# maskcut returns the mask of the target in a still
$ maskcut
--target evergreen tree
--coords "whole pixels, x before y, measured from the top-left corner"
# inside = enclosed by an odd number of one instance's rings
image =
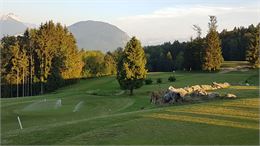
[[[133,95],[133,90],[137,88],[139,88],[143,85],[143,81],[146,77],[147,71],[145,68],[146,62],[145,54],[140,41],[133,37],[127,44],[119,61],[117,69],[117,79],[122,89],[125,89],[130,90],[130,95]]]
[[[210,16],[209,29],[209,31],[206,37],[207,42],[207,46],[205,50],[204,48],[202,63],[202,69],[205,70],[209,71],[213,70],[214,71],[220,69],[221,64],[224,60],[222,56],[222,53],[220,45],[221,44],[220,41],[217,30],[217,20],[215,16]]]
[[[252,32],[249,38],[249,44],[248,49],[246,53],[246,58],[252,66],[254,68],[259,68],[260,66],[259,49],[260,49],[259,42],[260,41],[259,38],[260,33],[259,35],[260,24],[258,24],[257,27],[256,31]]]

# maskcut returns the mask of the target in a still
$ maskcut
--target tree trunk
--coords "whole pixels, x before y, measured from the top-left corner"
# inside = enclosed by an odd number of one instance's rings
[[[11,97],[13,97],[13,91],[12,84],[10,84],[11,86]]]
[[[22,96],[24,97],[24,79],[25,79],[24,74],[24,67],[23,69],[23,84],[22,88],[23,88],[22,94],[23,94]]]
[[[17,70],[17,98],[19,95],[19,70]]]
[[[130,87],[130,94],[132,97],[133,93],[133,87]]]
[[[32,71],[32,67],[30,67],[30,96],[33,96],[33,78]]]
[[[42,95],[44,91],[43,90],[43,82],[41,80],[41,93]]]

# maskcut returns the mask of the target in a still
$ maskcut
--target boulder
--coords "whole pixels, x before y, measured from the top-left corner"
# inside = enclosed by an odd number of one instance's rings
[[[186,88],[182,88],[187,91],[188,94],[191,94],[193,91],[193,89],[189,87],[184,87]]]
[[[197,91],[201,89],[202,88],[198,85],[195,85],[190,87],[194,90],[192,91]]]
[[[164,102],[165,103],[169,103],[170,101],[174,101],[174,95],[175,97],[174,92],[171,92],[171,91],[167,93],[163,96]]]
[[[179,93],[181,97],[183,97],[187,94],[189,93],[184,89],[182,88],[175,88],[171,86],[168,88],[168,89],[173,92],[178,93]]]
[[[192,97],[189,95],[187,95],[183,97],[183,101],[186,102],[191,102],[192,101]]]
[[[210,85],[200,85],[203,90],[212,90],[217,89],[215,88]]]
[[[220,94],[215,92],[210,92],[212,93],[208,93],[208,98],[212,99],[215,98],[220,97]]]
[[[227,88],[231,85],[230,84],[226,82],[222,83],[213,82],[212,85],[212,87],[219,89],[222,88]]]
[[[205,90],[201,89],[196,91],[195,91],[190,94],[192,97],[198,97],[207,96],[208,94]]]
[[[224,97],[229,99],[233,99],[238,97],[237,96],[233,94],[229,93],[224,96]]]

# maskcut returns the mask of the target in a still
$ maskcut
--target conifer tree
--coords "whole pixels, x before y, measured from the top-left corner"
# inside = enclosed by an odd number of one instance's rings
[[[259,38],[260,32],[259,34],[260,24],[258,24],[256,29],[255,32],[252,32],[249,38],[249,45],[248,49],[246,53],[246,60],[251,64],[253,68],[258,68],[260,67],[259,48],[260,50],[259,41],[260,41]]]
[[[219,38],[218,33],[216,29],[217,29],[217,20],[215,16],[210,16],[209,29],[209,31],[206,37],[207,45],[208,46],[204,49],[202,61],[202,69],[208,71],[214,71],[220,69],[221,64],[224,60],[222,55],[221,46],[220,48],[221,43]]]
[[[133,90],[139,88],[143,85],[143,81],[146,77],[147,71],[145,67],[146,65],[146,59],[145,55],[144,50],[141,45],[141,42],[134,37],[126,44],[126,46],[120,59],[119,60],[117,68],[117,79],[122,89],[130,90],[130,95],[133,95]]]

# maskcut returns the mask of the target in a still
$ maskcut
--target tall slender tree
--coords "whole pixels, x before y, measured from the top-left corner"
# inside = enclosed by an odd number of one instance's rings
[[[220,45],[221,43],[218,35],[217,28],[217,18],[214,16],[210,16],[209,29],[209,31],[206,37],[207,43],[207,47],[204,49],[202,63],[202,69],[208,71],[214,71],[220,69],[221,64],[224,60],[222,54],[221,48]]]

